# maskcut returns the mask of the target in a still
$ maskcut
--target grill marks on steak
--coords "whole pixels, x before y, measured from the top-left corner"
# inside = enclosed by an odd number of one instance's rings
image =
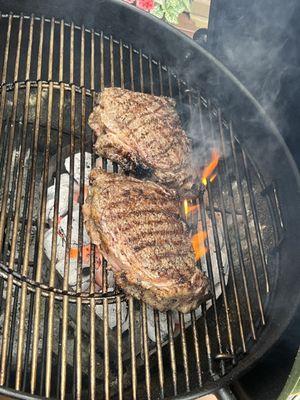
[[[183,190],[189,190],[193,183],[191,161],[191,146],[188,138],[181,126],[180,120],[175,108],[175,101],[169,98],[134,92],[118,88],[106,88],[99,96],[98,103],[89,118],[89,124],[98,137],[94,148],[98,154],[118,163],[126,170],[136,172],[139,168],[151,174],[150,179],[173,188]]]
[[[205,275],[195,267],[194,256],[185,223],[180,219],[178,201],[173,192],[152,182],[139,180],[126,176],[106,173],[100,167],[91,171],[89,193],[83,208],[86,229],[93,243],[97,245],[115,273],[116,282],[126,293],[144,301],[161,311],[176,309],[183,312],[187,312],[197,307],[199,303],[208,293],[208,281]]]

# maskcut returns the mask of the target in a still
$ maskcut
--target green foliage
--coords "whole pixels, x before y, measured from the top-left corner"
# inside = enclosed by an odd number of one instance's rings
[[[157,4],[151,12],[152,14],[161,19],[164,17],[164,12],[165,14],[163,7],[162,9],[161,5]]]
[[[185,11],[188,12],[190,11],[190,4],[191,0],[155,0],[155,6],[153,10],[152,9],[152,14],[159,18],[164,19],[168,22],[172,24],[177,24],[178,22],[178,18],[181,13]]]

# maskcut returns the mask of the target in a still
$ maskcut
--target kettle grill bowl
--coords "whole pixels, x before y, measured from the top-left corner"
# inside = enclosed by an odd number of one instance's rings
[[[180,395],[190,399],[211,391],[235,378],[257,360],[273,345],[289,322],[299,304],[299,207],[299,176],[294,163],[277,129],[256,101],[228,70],[210,55],[187,38],[154,18],[115,1],[85,2],[77,2],[77,9],[66,2],[16,2],[10,5],[12,12],[61,17],[65,20],[7,15],[3,13],[0,22],[2,79],[0,108],[2,121],[1,146],[1,196],[0,237],[2,246],[0,287],[2,316],[0,390],[7,393],[7,388],[43,396],[96,396],[125,398]],[[46,269],[43,249],[47,188],[51,177],[51,168],[56,170],[56,180],[64,164],[64,149],[68,147],[70,153],[92,151],[93,135],[86,123],[98,90],[111,85],[176,97],[184,120],[198,119],[200,144],[205,144],[206,139],[218,141],[227,153],[219,168],[217,182],[207,187],[206,198],[213,226],[215,213],[221,214],[228,258],[233,251],[229,283],[224,282],[221,257],[218,264],[222,288],[222,297],[212,299],[212,307],[202,306],[202,316],[198,319],[192,313],[190,328],[185,328],[185,316],[179,315],[180,334],[174,338],[172,316],[168,315],[168,338],[165,343],[160,334],[159,312],[154,313],[156,343],[151,343],[147,336],[147,311],[144,303],[137,307],[132,298],[128,302],[130,334],[122,335],[120,309],[125,300],[122,293],[102,291],[96,294],[93,283],[87,291],[81,291],[80,275],[75,292],[69,289],[67,280],[57,281],[54,257]],[[108,313],[110,302],[116,303],[117,328],[113,331],[109,328]],[[104,320],[95,318],[95,306],[102,303]],[[82,156],[80,187],[83,195],[84,183],[84,160]],[[32,258],[26,253],[26,240],[34,245]],[[212,279],[211,256],[209,251],[205,261]],[[201,220],[205,228],[207,216],[202,211]],[[83,223],[81,213],[79,233],[82,237]],[[72,355],[70,360],[68,341],[72,341]],[[201,210],[205,209],[204,199],[199,199]],[[85,345],[90,347],[87,355],[81,350]],[[214,242],[218,243],[218,232],[214,231]],[[55,201],[58,205],[59,192],[57,188]],[[51,166],[53,156],[56,164]],[[91,267],[91,282],[94,273]]]

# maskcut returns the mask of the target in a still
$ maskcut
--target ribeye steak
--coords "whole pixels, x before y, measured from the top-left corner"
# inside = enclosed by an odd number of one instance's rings
[[[99,95],[98,102],[89,118],[89,124],[98,137],[95,146],[96,153],[118,163],[126,170],[135,173],[140,169],[150,179],[166,186],[182,191],[189,191],[193,184],[193,174],[191,162],[191,144],[185,132],[182,128],[180,120],[175,108],[175,101],[170,98],[150,95],[117,88],[107,88]]]
[[[143,181],[123,175],[104,172],[101,168],[94,168],[90,175],[90,183],[89,192],[83,210],[86,229],[93,243],[99,246],[100,251],[107,260],[115,275],[116,282],[126,293],[144,301],[160,311],[172,310],[176,309],[182,312],[187,312],[196,308],[207,295],[209,291],[208,279],[195,265],[193,250],[185,222],[181,219],[179,210],[178,199],[174,196],[174,192],[151,181]]]

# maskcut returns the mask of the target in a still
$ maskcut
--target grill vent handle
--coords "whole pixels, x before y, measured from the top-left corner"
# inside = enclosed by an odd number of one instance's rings
[[[219,389],[215,394],[218,400],[237,400],[236,397],[230,389],[229,387],[226,387]]]
[[[198,44],[205,48],[207,47],[208,30],[205,28],[201,28],[196,31],[195,32],[193,36],[193,40]]]

